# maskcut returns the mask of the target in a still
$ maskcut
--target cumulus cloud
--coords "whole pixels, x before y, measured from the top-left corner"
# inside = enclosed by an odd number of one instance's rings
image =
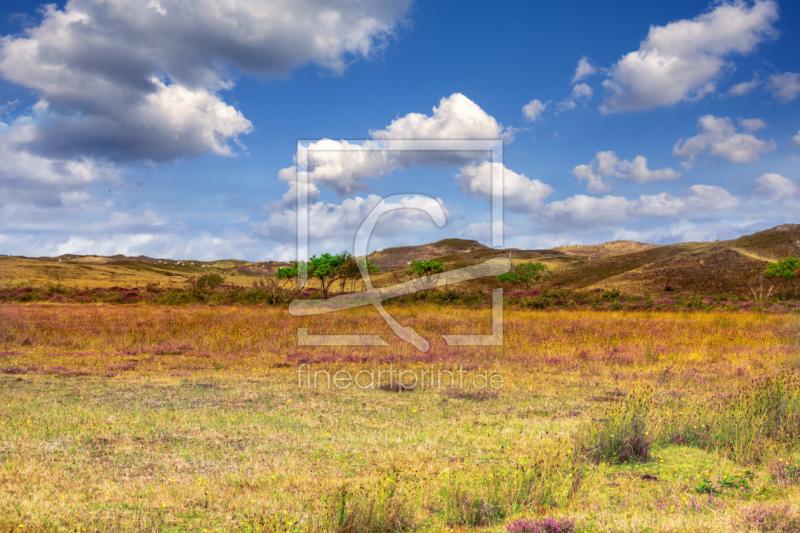
[[[450,140],[497,139],[505,137],[517,130],[505,127],[463,94],[455,93],[449,97],[443,98],[430,116],[419,113],[410,113],[394,120],[383,130],[370,130],[371,140],[358,142],[338,141],[326,139],[310,144],[305,149],[307,153],[309,182],[313,187],[310,192],[316,196],[318,185],[341,196],[369,190],[368,179],[376,179],[397,169],[406,169],[414,165],[435,166],[458,166],[470,164],[484,159],[487,153],[475,151],[446,150],[447,142],[442,145],[442,150],[423,151],[415,150],[385,150],[381,141],[389,140],[397,141],[402,148],[402,141],[421,140]],[[296,165],[279,171],[279,180],[293,182],[296,178]],[[296,201],[296,191],[290,190],[283,203]]]
[[[341,204],[318,202],[309,205],[309,237],[316,239],[350,239],[350,246],[358,229],[373,209],[381,202],[382,198],[376,195],[369,195],[365,197],[358,196],[343,200]],[[398,208],[383,215],[375,231],[376,235],[388,235],[414,231],[434,225],[427,213],[421,210],[421,206],[429,204],[430,200],[419,196],[403,197],[398,203],[387,205]],[[254,232],[263,237],[269,237],[281,241],[290,241],[296,236],[297,211],[288,210],[280,212],[273,212],[268,220],[263,223],[253,225]],[[437,198],[437,202],[443,204],[442,200]]]
[[[734,163],[743,163],[757,160],[761,154],[772,152],[778,147],[774,141],[765,141],[749,133],[738,133],[735,126],[729,117],[716,117],[712,115],[707,115],[700,118],[698,122],[699,135],[686,139],[680,138],[673,147],[673,156],[679,156],[688,159],[681,164],[690,169],[698,156],[707,151],[712,155],[722,157]],[[754,122],[755,118],[747,121],[742,121],[743,125],[766,125],[762,121]]]
[[[504,187],[504,207],[512,211],[523,212],[532,212],[541,208],[545,199],[555,192],[553,188],[537,179],[531,179],[524,175],[515,172],[507,168],[501,163],[493,163],[485,161],[464,166],[455,177],[457,181],[468,196],[482,200],[491,200],[493,177],[502,174]]]
[[[561,225],[610,224],[618,224],[624,222],[628,217],[629,202],[625,197],[606,195],[601,198],[584,195],[577,195],[564,200],[553,202],[547,205],[541,216],[541,221]]]
[[[800,94],[800,73],[787,72],[780,74],[774,74],[769,77],[766,88],[772,92],[774,98],[778,100],[780,103],[785,104],[795,100]]]
[[[800,194],[800,186],[795,182],[776,173],[767,173],[758,178],[755,182],[754,187],[754,192],[759,196],[769,200],[778,201],[783,200]]]
[[[493,117],[488,114],[479,106],[461,93],[455,93],[449,97],[441,99],[438,107],[434,106],[432,115],[428,116],[421,113],[411,113],[396,119],[383,130],[370,130],[370,134],[373,139],[384,140],[394,139],[398,140],[419,139],[457,140],[468,139],[496,139],[501,138],[504,130],[502,125]]]
[[[654,195],[641,195],[635,200],[629,200],[625,197],[608,195],[601,197],[577,195],[567,199],[548,203],[536,219],[549,227],[585,227],[589,225],[612,225],[624,223],[630,217],[665,217],[704,216],[736,207],[741,202],[724,188],[707,185],[693,185],[682,198],[666,193]]]
[[[284,75],[300,65],[312,63],[339,74],[350,61],[371,55],[392,37],[407,14],[412,0],[391,0],[386,2],[250,0],[200,0],[193,2],[171,0],[98,2],[94,0],[69,0],[62,9],[53,4],[43,7],[41,22],[19,34],[0,38],[0,77],[33,91],[39,101],[25,121],[10,122],[2,133],[5,149],[14,155],[13,172],[2,171],[0,188],[21,178],[33,182],[58,178],[59,188],[68,190],[76,180],[95,181],[88,176],[102,174],[106,163],[137,161],[161,162],[199,154],[232,155],[240,137],[252,131],[252,123],[220,95],[233,87],[232,76],[238,72],[267,76]],[[40,177],[23,178],[29,173]]]
[[[796,135],[792,137],[792,139],[791,143],[797,146],[800,146],[800,129]]]
[[[600,111],[610,113],[650,109],[658,106],[671,105],[684,100],[697,100],[716,90],[716,84],[727,64],[730,55],[751,53],[758,44],[777,35],[773,24],[778,18],[778,4],[773,0],[757,0],[752,6],[741,1],[720,3],[711,11],[689,20],[679,20],[663,26],[651,26],[647,36],[637,51],[626,54],[611,68],[609,78],[602,83],[610,94]]]
[[[549,101],[544,103],[537,99],[533,99],[527,104],[523,108],[523,114],[528,121],[533,122],[539,119],[549,103]]]
[[[643,156],[636,156],[632,161],[619,159],[614,151],[597,152],[596,157],[587,165],[579,165],[573,168],[571,173],[581,181],[587,181],[587,187],[589,191],[597,193],[607,192],[611,191],[611,183],[604,178],[619,177],[638,183],[646,183],[656,181],[680,179],[683,174],[668,167],[656,170],[651,170],[647,168],[648,160]]]
[[[654,195],[641,195],[638,200],[631,202],[629,209],[629,214],[638,216],[677,217],[722,211],[735,207],[739,204],[739,200],[722,187],[705,185],[693,185],[682,198],[665,193]]]
[[[597,69],[592,65],[585,56],[580,59],[578,63],[573,77],[571,83],[575,84],[575,83],[588,77],[595,73]]]

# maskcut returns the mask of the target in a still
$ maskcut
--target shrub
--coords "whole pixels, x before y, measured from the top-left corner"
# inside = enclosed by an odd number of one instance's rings
[[[606,408],[600,418],[595,419],[579,431],[576,437],[577,453],[595,463],[605,462],[613,464],[648,460],[652,440],[646,428],[646,420],[649,413],[650,389],[641,389],[623,400]]]
[[[497,277],[498,281],[512,283],[516,285],[524,285],[527,291],[534,284],[549,278],[553,275],[551,270],[541,263],[520,263],[512,268],[510,271]]]

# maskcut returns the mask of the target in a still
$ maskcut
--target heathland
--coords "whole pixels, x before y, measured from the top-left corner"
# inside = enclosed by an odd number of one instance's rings
[[[555,275],[534,290],[507,288],[503,346],[448,347],[442,334],[488,334],[492,327],[486,281],[386,305],[392,316],[430,341],[431,351],[421,352],[397,338],[374,309],[357,309],[313,317],[292,317],[285,302],[268,301],[271,264],[212,263],[122,258],[0,259],[4,285],[0,310],[0,531],[160,531],[323,531],[333,533],[464,530],[528,532],[681,532],[800,531],[800,311],[800,303],[784,290],[768,300],[753,294],[752,268],[798,253],[792,247],[798,228],[792,225],[726,243],[690,243],[669,248],[629,242],[551,251],[511,251],[511,261],[547,261]],[[297,328],[316,334],[379,334],[389,343],[378,347],[297,346]],[[497,252],[461,241],[432,244],[449,269],[483,260]],[[415,249],[383,251],[369,258],[382,267],[382,283],[395,283],[403,264],[427,257]],[[223,286],[202,291],[196,277],[210,270],[225,276]],[[720,273],[721,281],[691,272]],[[42,267],[69,270],[43,274]]]

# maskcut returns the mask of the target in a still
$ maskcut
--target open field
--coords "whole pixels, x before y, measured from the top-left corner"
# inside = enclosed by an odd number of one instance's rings
[[[535,311],[506,309],[504,347],[447,347],[438,334],[489,333],[490,310],[446,308],[425,304],[393,308],[391,314],[432,341],[426,355],[399,341],[375,348],[296,347],[296,327],[310,327],[310,333],[378,333],[388,340],[394,338],[377,313],[358,310],[298,320],[279,307],[0,305],[0,531],[321,531],[386,533],[402,529],[432,531],[457,528],[499,530],[513,518],[550,516],[573,519],[578,531],[779,531],[755,526],[794,511],[772,507],[799,504],[800,385],[792,376],[800,364],[800,317],[795,313],[731,311],[695,312]],[[462,391],[419,385],[412,391],[326,387],[308,388],[302,364],[318,371],[392,369],[466,372]],[[475,376],[484,372],[504,379],[497,393],[477,390]]]

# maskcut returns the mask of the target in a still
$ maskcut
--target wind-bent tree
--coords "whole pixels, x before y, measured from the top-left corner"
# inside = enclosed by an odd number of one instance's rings
[[[337,280],[342,280],[342,287],[348,279],[361,275],[358,266],[359,262],[367,260],[362,258],[356,259],[349,253],[344,251],[339,254],[333,255],[327,253],[311,257],[307,264],[294,263],[292,267],[284,267],[277,270],[276,277],[280,280],[289,281],[296,278],[300,269],[306,267],[308,278],[316,278],[320,283],[323,297],[327,299],[330,289]],[[377,267],[367,261],[367,268],[369,272],[377,272]]]
[[[551,277],[554,273],[542,263],[521,263],[516,265],[508,272],[497,277],[499,282],[508,282],[517,285],[524,285],[527,291],[531,286]]]

